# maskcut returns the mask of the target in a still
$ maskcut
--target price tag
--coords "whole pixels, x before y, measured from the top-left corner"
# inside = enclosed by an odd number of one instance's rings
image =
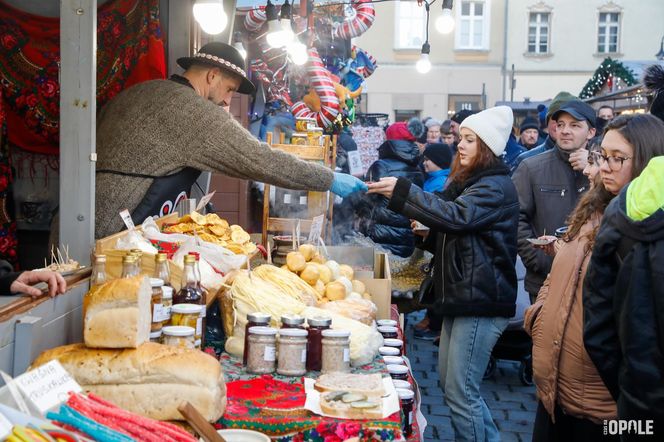
[[[347,155],[349,167],[349,173],[354,176],[361,175],[364,173],[363,167],[359,151],[355,150],[356,151],[347,151]]]
[[[133,230],[135,229],[135,225],[128,210],[129,209],[125,209],[119,213],[124,223],[128,230]]]
[[[199,212],[210,202],[216,191],[211,191],[213,192],[209,193],[202,197],[200,201],[196,207],[195,212]]]
[[[68,393],[73,392],[80,393],[82,390],[80,386],[62,366],[57,360],[53,360],[45,364],[38,367],[15,378],[15,382],[19,389],[42,414],[62,403],[68,399]]]
[[[313,218],[308,240],[309,243],[316,244],[318,243],[318,239],[321,237],[324,220],[324,214],[319,215]]]
[[[264,350],[264,354],[263,357],[264,361],[272,362],[276,360],[276,347],[272,346],[265,346]]]

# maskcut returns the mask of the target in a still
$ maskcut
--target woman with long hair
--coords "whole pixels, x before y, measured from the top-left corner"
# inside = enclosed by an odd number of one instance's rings
[[[515,312],[516,288],[517,282],[515,268],[519,206],[517,193],[502,158],[513,123],[513,115],[510,107],[498,106],[467,117],[460,126],[460,141],[447,186],[442,193],[427,193],[404,178],[388,177],[369,185],[369,193],[381,194],[390,199],[388,208],[430,227],[422,246],[434,253],[433,278],[437,299],[435,307],[443,317],[439,353],[439,376],[451,414],[456,441],[498,441],[499,434],[479,388],[494,345]]]
[[[524,327],[533,338],[533,374],[539,401],[533,435],[533,442],[563,441],[567,442],[580,441],[587,442],[618,439],[604,434],[604,421],[617,418],[616,403],[584,347],[583,330],[583,292],[584,280],[603,213],[615,195],[635,177],[639,175],[649,159],[664,152],[664,130],[660,135],[662,140],[655,140],[649,135],[631,134],[637,128],[648,130],[642,125],[650,126],[652,116],[620,116],[607,125],[599,153],[591,149],[589,162],[599,167],[599,173],[594,178],[592,187],[581,199],[568,219],[568,229],[563,238],[556,243],[555,256],[551,270],[539,293],[536,301],[526,312]],[[591,178],[593,172],[588,165],[585,172]]]

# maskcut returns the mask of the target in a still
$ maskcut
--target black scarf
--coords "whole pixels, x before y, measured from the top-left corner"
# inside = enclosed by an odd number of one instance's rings
[[[451,181],[442,193],[442,197],[446,200],[453,201],[462,194],[464,190],[474,184],[482,178],[487,176],[500,175],[509,175],[509,167],[502,163],[501,163],[485,169],[477,170],[463,182]]]

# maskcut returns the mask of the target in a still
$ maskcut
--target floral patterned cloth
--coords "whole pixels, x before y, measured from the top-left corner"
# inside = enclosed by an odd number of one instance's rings
[[[13,171],[9,163],[8,146],[6,134],[6,113],[2,98],[2,89],[0,89],[0,259],[7,261],[13,266],[14,270],[19,270],[18,265],[16,222],[10,214],[9,209],[9,202],[12,194],[11,187],[14,177]]]

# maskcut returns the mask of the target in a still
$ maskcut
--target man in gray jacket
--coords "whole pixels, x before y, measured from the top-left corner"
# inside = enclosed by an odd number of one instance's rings
[[[557,123],[557,145],[544,153],[524,160],[517,168],[512,178],[519,194],[520,210],[518,237],[518,252],[527,270],[524,287],[534,301],[551,267],[552,258],[539,249],[534,248],[527,239],[547,234],[552,235],[557,229],[565,225],[566,219],[576,205],[580,196],[589,188],[589,182],[582,172],[587,162],[587,143],[595,134],[595,111],[590,105],[578,100],[570,100],[551,116]]]

